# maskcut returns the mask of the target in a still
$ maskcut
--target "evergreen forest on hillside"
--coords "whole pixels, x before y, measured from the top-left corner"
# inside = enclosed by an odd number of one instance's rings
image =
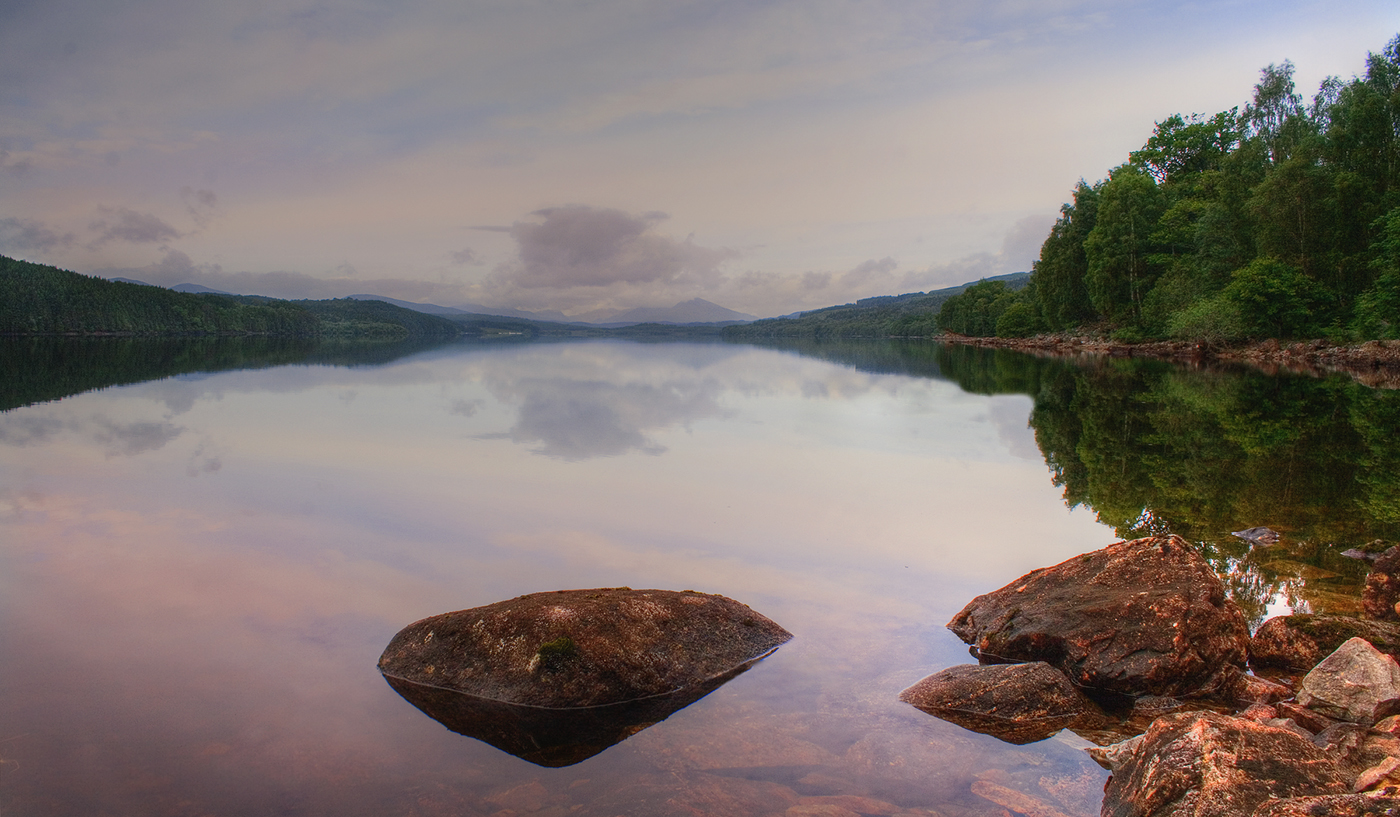
[[[1290,61],[1264,68],[1249,104],[1210,115],[1172,115],[1159,122],[1146,144],[1097,183],[1080,182],[1042,246],[1028,288],[1015,294],[995,282],[980,283],[940,306],[939,328],[964,335],[1014,337],[1087,328],[1104,330],[1125,341],[1166,338],[1222,343],[1264,338],[1327,338],[1336,342],[1400,338],[1400,39],[1397,35],[1380,54],[1369,53],[1364,77],[1326,79],[1309,103],[1296,90]]]
[[[0,256],[0,335],[237,335],[398,340],[431,337],[453,337],[471,331],[461,323],[379,302],[344,299],[317,301],[289,301],[263,297],[184,293],[148,285],[113,281]]]

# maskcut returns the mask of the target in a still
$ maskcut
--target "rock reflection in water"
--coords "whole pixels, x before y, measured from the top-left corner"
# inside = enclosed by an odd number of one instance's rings
[[[476,739],[535,764],[555,768],[573,765],[589,758],[659,722],[695,702],[747,670],[753,664],[746,664],[724,675],[671,693],[615,704],[576,708],[549,708],[511,704],[384,675],[390,686],[411,704],[452,731]]]

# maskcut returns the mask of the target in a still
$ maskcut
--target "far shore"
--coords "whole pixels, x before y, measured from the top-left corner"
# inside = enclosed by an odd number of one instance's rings
[[[1322,340],[1284,342],[1269,340],[1244,345],[1217,346],[1187,341],[1162,341],[1126,343],[1089,335],[1053,334],[1022,338],[975,337],[946,334],[936,338],[940,341],[1058,356],[1135,357],[1166,360],[1190,364],[1217,362],[1235,362],[1248,364],[1270,373],[1289,372],[1316,375],[1339,373],[1348,375],[1369,386],[1380,388],[1400,388],[1400,341],[1368,341],[1364,343],[1339,345]]]

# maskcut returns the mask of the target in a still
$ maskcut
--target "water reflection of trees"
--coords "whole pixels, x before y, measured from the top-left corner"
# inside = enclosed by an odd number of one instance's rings
[[[1067,505],[1088,507],[1124,538],[1172,532],[1197,542],[1253,622],[1261,621],[1270,604],[1282,602],[1297,611],[1351,612],[1365,564],[1339,555],[1342,549],[1400,537],[1400,401],[1400,393],[1372,389],[1347,379],[1265,375],[1254,371],[1189,369],[1164,363],[1129,359],[1063,360],[962,346],[946,346],[939,354],[940,371],[972,393],[1027,393],[1035,400],[1030,422],[1054,484],[1062,488]],[[1230,531],[1264,524],[1284,534],[1280,545],[1259,548],[1230,536]]]

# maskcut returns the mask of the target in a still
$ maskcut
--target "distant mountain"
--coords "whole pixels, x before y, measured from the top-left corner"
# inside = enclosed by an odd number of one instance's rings
[[[347,297],[359,300],[377,300],[415,311],[446,316],[473,314],[511,317],[537,321],[591,325],[609,327],[627,326],[642,323],[688,324],[697,323],[740,323],[756,320],[755,316],[731,310],[700,298],[679,303],[669,308],[641,307],[624,310],[599,310],[575,316],[552,310],[534,312],[523,310],[493,307],[472,303],[461,304],[453,307],[412,302],[371,294],[355,294]]]
[[[756,316],[729,309],[700,298],[696,298],[676,304],[671,308],[640,307],[622,311],[599,323],[672,323],[677,324],[745,322],[757,320]]]
[[[234,295],[236,293],[231,293],[191,283],[183,283],[168,288],[174,291],[180,292],[200,294]],[[116,281],[121,279],[112,279]]]
[[[115,277],[108,279],[114,282],[122,283],[135,284],[145,286],[155,286],[146,282],[134,279],[119,277]]]
[[[453,315],[472,314],[467,310],[431,304],[427,304],[400,300],[383,296],[367,294],[354,294],[346,297],[356,300],[379,301],[387,303],[403,308],[427,314],[446,315]],[[475,313],[479,314],[494,314],[492,313]]]

